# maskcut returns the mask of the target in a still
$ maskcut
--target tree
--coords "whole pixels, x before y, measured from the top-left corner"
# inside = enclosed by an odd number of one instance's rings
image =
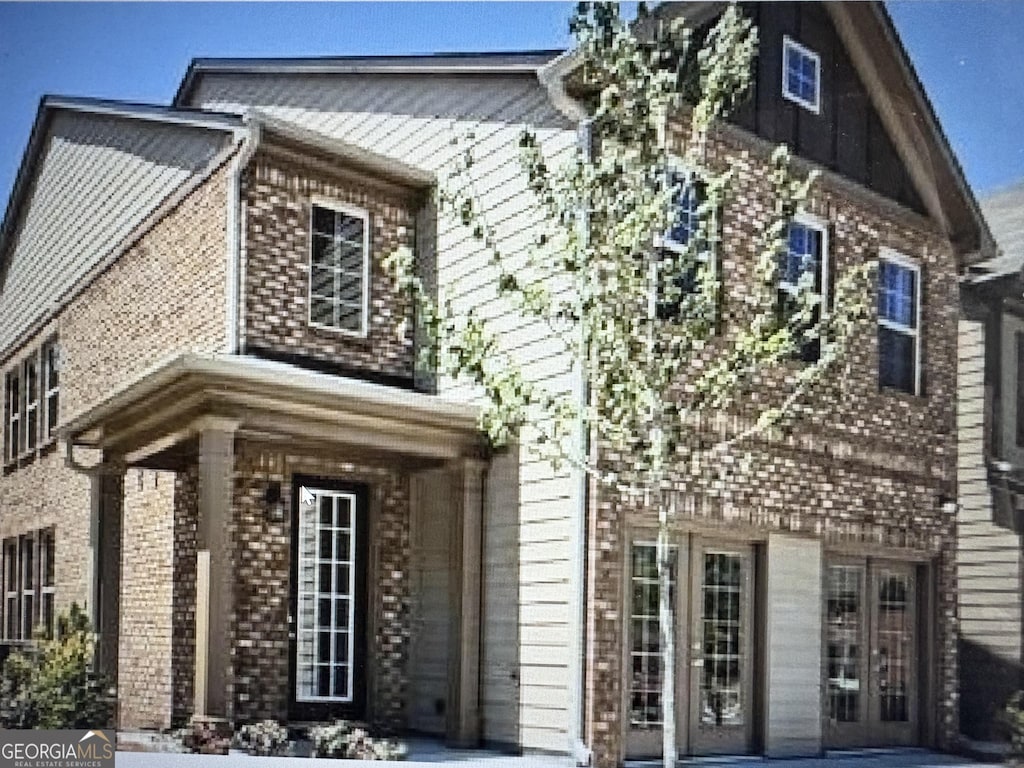
[[[580,5],[569,24],[577,40],[572,87],[589,112],[590,144],[554,168],[535,132],[524,130],[520,142],[522,168],[535,199],[538,224],[527,254],[509,254],[477,204],[472,150],[463,150],[438,194],[439,211],[457,217],[487,253],[497,292],[528,323],[538,323],[583,374],[590,392],[583,402],[571,392],[550,391],[527,377],[478,312],[457,312],[443,291],[434,296],[417,275],[410,250],[393,253],[389,264],[400,287],[413,296],[431,367],[450,376],[468,379],[480,388],[484,405],[481,426],[496,447],[515,439],[556,465],[568,461],[611,492],[631,496],[658,510],[657,560],[660,589],[663,748],[666,767],[675,761],[674,637],[669,588],[673,556],[670,541],[680,488],[692,472],[799,418],[809,392],[842,364],[850,340],[865,313],[870,262],[837,276],[829,305],[823,304],[811,261],[794,261],[788,250],[788,227],[807,197],[816,174],[797,175],[784,146],[774,151],[768,170],[775,204],[758,230],[752,285],[726,297],[716,257],[722,247],[718,216],[730,195],[735,174],[732,163],[708,151],[717,126],[748,90],[757,44],[757,30],[733,5],[701,29],[657,21],[642,8],[634,25],[621,18],[617,4]],[[785,378],[791,390],[773,401],[749,397],[771,376]],[[743,416],[741,427],[731,428],[724,417]],[[574,439],[581,424],[588,441]],[[789,290],[778,290],[783,276]]]

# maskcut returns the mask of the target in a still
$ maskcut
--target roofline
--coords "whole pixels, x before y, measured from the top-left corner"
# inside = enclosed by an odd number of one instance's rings
[[[85,97],[54,95],[44,95],[40,100],[24,154],[19,165],[0,226],[0,290],[3,285],[9,252],[16,227],[44,141],[48,127],[56,111],[61,110],[131,119],[139,119],[173,125],[179,125],[210,130],[220,130],[238,137],[247,130],[241,115],[217,112],[207,112],[150,104]]]
[[[959,160],[944,130],[926,90],[900,37],[890,13],[882,2],[872,2],[871,6],[874,13],[881,23],[884,32],[895,48],[900,63],[913,86],[913,90],[920,103],[924,117],[953,173],[954,179],[979,227],[979,237],[975,252],[979,261],[991,257],[997,249],[997,243]]]
[[[249,58],[196,58],[191,61],[172,101],[172,105],[180,107],[188,100],[199,75],[206,73],[237,74],[414,74],[420,75],[439,74],[534,74],[553,59],[565,52],[561,49],[542,49],[530,51],[441,53],[416,55]]]

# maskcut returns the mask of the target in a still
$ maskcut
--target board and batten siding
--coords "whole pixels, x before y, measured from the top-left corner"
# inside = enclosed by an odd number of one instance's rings
[[[821,703],[823,554],[820,540],[772,534],[767,545],[766,626],[766,690],[770,691],[765,728],[765,755],[772,757],[816,755],[820,753],[822,716]]]
[[[510,259],[522,256],[529,245],[537,218],[519,166],[518,137],[524,125],[535,128],[546,152],[553,157],[575,148],[575,126],[557,112],[534,74],[369,74],[203,73],[192,93],[191,106],[231,112],[254,108],[271,116],[438,174],[442,184],[455,153],[472,146],[475,192],[483,214]],[[568,746],[571,648],[570,633],[572,525],[575,514],[574,481],[567,472],[558,474],[524,450],[495,459],[487,480],[482,668],[482,735],[486,742],[565,752]],[[438,284],[447,288],[458,312],[472,308],[491,322],[505,349],[523,363],[527,377],[559,391],[571,391],[574,382],[563,351],[540,328],[526,327],[497,295],[487,255],[457,221],[441,215],[436,232]],[[463,384],[442,379],[438,388],[445,397],[473,401],[479,393]]]
[[[59,110],[54,116],[31,191],[25,205],[0,297],[0,360],[7,354],[12,344],[145,220],[169,195],[206,169],[213,158],[226,146],[229,135],[221,131],[114,116]]]
[[[959,323],[957,427],[958,445],[958,495],[959,510],[957,544],[960,627],[961,714],[962,730],[973,738],[991,738],[990,725],[1006,700],[1020,685],[1022,616],[1021,611],[1021,552],[1019,535],[993,524],[992,495],[987,476],[985,449],[985,331],[983,322],[961,319]]]

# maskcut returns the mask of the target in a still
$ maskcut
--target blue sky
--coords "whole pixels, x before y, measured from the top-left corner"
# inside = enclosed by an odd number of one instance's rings
[[[402,3],[0,3],[0,104],[4,104],[0,126],[0,201],[6,201],[41,94],[52,93],[168,103],[193,56],[355,55],[558,48],[570,43],[565,24],[570,4],[540,2]],[[973,187],[981,194],[1024,177],[1024,10],[1024,4],[1016,0],[900,0],[888,3],[891,13]]]

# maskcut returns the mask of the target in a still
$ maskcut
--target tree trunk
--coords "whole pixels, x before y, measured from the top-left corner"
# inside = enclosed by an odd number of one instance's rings
[[[669,511],[665,502],[664,492],[659,492],[658,497],[659,524],[656,551],[659,587],[659,620],[662,669],[662,688],[661,692],[663,743],[662,747],[664,768],[674,768],[677,756],[676,735],[675,670],[676,646],[676,636],[674,622],[674,608],[672,604],[672,551],[670,543]]]

